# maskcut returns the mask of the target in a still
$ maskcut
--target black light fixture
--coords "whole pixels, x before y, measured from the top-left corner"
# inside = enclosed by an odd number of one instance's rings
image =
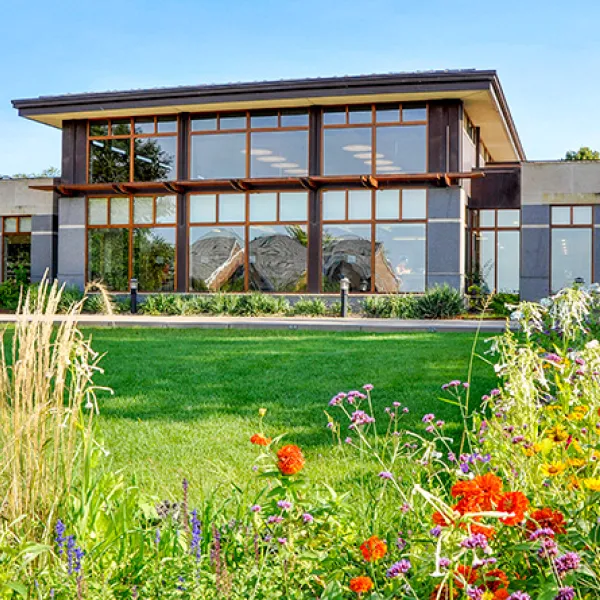
[[[137,299],[138,281],[135,277],[130,280],[130,293],[131,313],[136,315],[137,311]]]

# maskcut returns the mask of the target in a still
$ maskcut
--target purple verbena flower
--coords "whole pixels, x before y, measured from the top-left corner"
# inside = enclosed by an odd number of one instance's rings
[[[283,521],[283,517],[282,517],[278,515],[272,515],[267,518],[267,523],[269,524],[280,523]]]
[[[438,525],[437,525],[431,529],[429,533],[433,536],[435,537],[439,537],[441,535],[442,531],[441,527]]]
[[[302,516],[303,521],[307,524],[311,524],[314,520],[314,516],[309,513],[304,513]]]
[[[277,506],[281,509],[283,510],[287,510],[291,509],[292,505],[292,503],[286,500],[281,500],[277,502]]]
[[[531,600],[530,596],[526,592],[520,591],[516,591],[510,595],[507,600]]]
[[[554,600],[573,600],[576,595],[574,588],[570,586],[566,586],[558,590],[558,594],[554,598]]]
[[[366,412],[361,410],[357,410],[352,414],[351,419],[353,426],[360,426],[373,423],[375,422],[375,419],[367,414]]]
[[[395,563],[387,570],[386,575],[387,578],[395,578],[403,574],[406,574],[411,568],[411,562],[407,559],[402,559]]]
[[[283,545],[287,544],[287,538],[285,537],[278,537],[277,540],[279,544]]]
[[[380,478],[386,480],[391,480],[393,479],[393,475],[391,472],[387,471],[383,471],[378,474],[379,479]]]
[[[541,537],[554,537],[555,533],[554,532],[551,528],[542,528],[534,531],[529,535],[529,539],[530,541],[534,541]]]
[[[373,384],[366,384],[362,386],[365,391],[369,391],[373,390],[374,387]]]
[[[487,538],[484,534],[476,533],[465,539],[459,544],[463,547],[470,549],[480,548],[485,550],[488,546]]]
[[[250,510],[251,512],[256,513],[260,512],[262,509],[262,507],[260,505],[256,504],[252,506],[251,505]]]
[[[580,555],[575,552],[568,552],[565,554],[560,556],[555,559],[554,564],[559,575],[563,575],[570,571],[576,570],[579,566],[581,561]]]
[[[435,418],[435,415],[432,413],[427,413],[429,414],[425,414],[422,418],[422,422],[424,423],[428,423],[432,422]]]

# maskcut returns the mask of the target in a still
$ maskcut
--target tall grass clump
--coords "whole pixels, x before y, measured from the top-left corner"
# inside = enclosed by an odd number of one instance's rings
[[[59,312],[64,288],[44,280],[33,295],[29,289],[20,299],[14,331],[5,330],[0,333],[2,344],[0,354],[0,482],[2,493],[2,518],[10,524],[18,520],[26,527],[42,527],[48,532],[56,510],[76,479],[79,460],[91,441],[94,414],[98,412],[93,377],[102,370],[98,365],[100,358],[77,327],[77,319],[83,307],[84,298],[71,303],[60,323],[55,324],[54,317]]]

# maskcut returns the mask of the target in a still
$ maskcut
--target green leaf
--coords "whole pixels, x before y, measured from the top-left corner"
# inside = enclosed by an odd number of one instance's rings
[[[15,582],[9,582],[4,584],[3,585],[2,592],[3,594],[9,591],[15,592],[25,599],[28,595],[27,587],[23,584]]]
[[[333,581],[328,584],[323,593],[320,600],[343,600],[343,591],[338,581]]]

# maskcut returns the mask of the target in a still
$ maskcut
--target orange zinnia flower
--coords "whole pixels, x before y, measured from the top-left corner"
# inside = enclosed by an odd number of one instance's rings
[[[485,589],[496,592],[503,588],[505,589],[508,587],[509,583],[508,577],[506,576],[505,572],[500,569],[493,569],[484,574],[484,585]]]
[[[468,584],[473,584],[477,580],[478,574],[476,570],[469,566],[464,565],[460,564],[455,572],[455,583],[457,587],[461,589],[465,587],[465,582]]]
[[[373,582],[370,577],[366,576],[359,576],[350,580],[349,586],[352,591],[358,594],[365,593],[369,592],[373,586]]]
[[[373,562],[379,560],[385,556],[387,552],[387,544],[376,536],[372,536],[361,545],[360,549],[366,562]]]
[[[297,473],[303,469],[305,462],[305,460],[301,450],[297,445],[286,445],[277,452],[278,462],[278,467],[281,473],[285,475],[292,475]]]
[[[263,435],[258,433],[251,436],[250,441],[253,444],[261,446],[268,446],[271,442],[271,438],[267,438]]]
[[[566,531],[564,515],[559,511],[554,511],[550,508],[543,508],[535,511],[530,514],[530,518],[526,524],[527,529],[531,532],[538,529],[549,528],[553,530],[555,534],[564,534]]]
[[[466,502],[470,508],[475,507],[479,510],[494,510],[498,504],[502,495],[502,482],[499,477],[491,473],[475,477],[474,480],[457,482],[451,489],[451,492],[454,497],[462,497]]]
[[[518,492],[508,492],[503,495],[498,506],[498,510],[502,512],[514,513],[514,516],[504,518],[500,519],[501,522],[509,526],[514,526],[520,523],[524,520],[526,511],[529,504],[527,497],[522,493],[517,491]]]

